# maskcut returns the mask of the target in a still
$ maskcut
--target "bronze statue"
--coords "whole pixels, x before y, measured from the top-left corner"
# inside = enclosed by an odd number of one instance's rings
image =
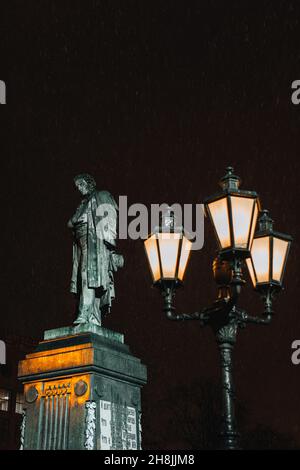
[[[72,229],[73,235],[73,270],[70,290],[78,297],[78,306],[77,317],[74,324],[95,324],[100,326],[103,318],[110,310],[112,301],[115,297],[114,280],[113,273],[124,265],[124,257],[116,253],[117,223],[118,207],[110,192],[97,190],[94,178],[87,174],[81,174],[74,178],[75,185],[83,196],[82,201],[75,213],[68,223],[68,227]]]

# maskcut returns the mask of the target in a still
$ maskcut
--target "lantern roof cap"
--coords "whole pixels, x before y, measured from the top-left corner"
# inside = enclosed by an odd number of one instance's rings
[[[160,225],[161,229],[170,230],[174,230],[175,228],[179,228],[176,224],[176,217],[173,209],[169,206],[167,206],[166,210],[162,213],[160,215]]]
[[[234,168],[230,166],[229,165],[226,169],[226,174],[220,179],[219,184],[223,190],[238,190],[242,181],[240,177],[234,174]]]
[[[274,228],[274,222],[270,215],[269,211],[265,209],[261,211],[261,214],[258,220],[258,231],[255,233],[254,238],[256,238],[266,236],[271,236],[282,239],[286,241],[290,241],[290,242],[294,239],[290,235],[275,231]]]
[[[234,169],[229,165],[226,169],[226,174],[220,179],[219,184],[222,190],[204,199],[204,204],[207,205],[219,199],[222,199],[223,197],[232,196],[242,197],[256,199],[258,204],[259,209],[260,211],[260,202],[259,197],[256,191],[252,191],[241,189],[240,188],[242,181],[240,177],[234,174]]]
[[[148,238],[155,235],[162,233],[168,234],[169,233],[176,233],[181,236],[185,236],[189,241],[194,242],[196,237],[183,227],[182,219],[179,224],[178,217],[176,217],[174,208],[171,206],[167,206],[164,211],[161,211],[159,219],[159,226],[156,225],[148,235]],[[181,218],[179,215],[179,220]]]
[[[265,209],[261,211],[261,214],[258,221],[259,227],[259,231],[264,231],[268,230],[273,231],[273,224],[274,222],[272,218],[270,217],[269,212],[269,211]]]

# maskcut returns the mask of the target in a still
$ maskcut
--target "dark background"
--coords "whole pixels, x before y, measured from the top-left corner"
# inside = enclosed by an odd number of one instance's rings
[[[11,0],[1,4],[0,78],[7,83],[7,105],[1,109],[1,326],[21,335],[40,337],[44,330],[70,324],[74,317],[74,300],[68,292],[71,271],[72,241],[66,224],[80,200],[71,180],[77,173],[88,172],[97,178],[99,189],[108,189],[114,196],[127,195],[129,203],[201,203],[205,197],[215,192],[226,167],[231,164],[243,180],[243,188],[258,191],[264,207],[269,209],[278,229],[294,236],[285,279],[286,289],[275,303],[276,315],[271,327],[251,326],[239,334],[235,357],[235,377],[240,409],[240,426],[245,435],[255,436],[260,447],[300,447],[300,367],[291,364],[291,343],[300,337],[298,298],[300,288],[299,263],[299,138],[300,108],[291,103],[291,82],[300,78],[299,8],[296,1],[130,1],[47,1]],[[117,299],[104,326],[124,333],[131,350],[148,366],[149,381],[143,392],[143,426],[144,448],[178,449],[204,446],[201,434],[208,427],[216,431],[210,410],[214,399],[218,402],[219,359],[213,335],[208,329],[201,330],[196,322],[174,324],[166,320],[161,312],[162,302],[159,293],[150,288],[151,280],[141,241],[119,242],[119,248],[126,258],[126,268],[119,272],[116,279]],[[193,253],[186,277],[186,287],[175,297],[178,309],[193,311],[211,302],[216,294],[210,267],[217,246],[212,230],[206,223],[204,249]],[[240,302],[254,315],[263,309],[249,282]]]

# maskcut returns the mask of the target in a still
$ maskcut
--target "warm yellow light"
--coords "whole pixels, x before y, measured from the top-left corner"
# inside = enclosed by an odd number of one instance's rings
[[[251,252],[251,256],[256,274],[257,282],[259,283],[266,282],[270,281],[269,277],[270,275],[269,271],[270,255],[270,243],[269,236],[265,236],[267,237],[255,238],[253,241]]]
[[[248,269],[251,279],[252,282],[254,287],[256,286],[256,281],[254,272],[251,259],[249,258],[247,258],[246,261]]]
[[[49,351],[50,350],[41,351],[27,355],[25,360],[20,361],[18,367],[18,376],[21,377],[28,375],[43,373],[47,371],[64,370],[62,369],[74,368],[85,365],[93,364],[94,351],[91,343],[85,343],[85,344],[60,348]]]
[[[258,204],[256,200],[255,203],[253,219],[251,231],[250,238],[250,242],[249,247],[251,250],[252,242],[253,244],[253,239],[257,223],[258,213]]]
[[[281,283],[281,279],[285,260],[288,246],[288,242],[274,237],[273,242],[273,279]]]
[[[144,242],[144,244],[151,270],[153,279],[154,282],[158,280],[161,276],[160,270],[160,266],[158,252],[157,248],[156,235],[154,234]]]
[[[177,264],[179,243],[180,237],[178,233],[161,233],[157,234],[159,246],[161,262],[162,269],[164,278],[175,278]]]
[[[178,270],[178,279],[182,281],[184,276],[188,261],[191,249],[192,244],[193,243],[189,240],[184,236],[183,235],[182,244],[181,254],[180,258]]]
[[[228,212],[227,205],[227,197],[223,198],[208,204],[209,209],[220,243],[220,244],[223,249],[228,247],[231,245],[230,236],[230,232]]]
[[[247,248],[249,236],[250,226],[252,218],[254,199],[242,197],[235,196],[231,196],[232,218],[233,229],[234,235],[234,243],[235,247],[242,248]]]

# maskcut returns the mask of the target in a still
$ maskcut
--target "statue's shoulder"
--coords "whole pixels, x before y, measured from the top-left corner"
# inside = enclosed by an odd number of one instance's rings
[[[104,190],[98,191],[97,189],[97,193],[99,197],[106,199],[112,198],[112,196],[110,192],[106,190]]]
[[[100,190],[102,191],[96,191],[96,196],[99,203],[111,204],[112,205],[117,208],[117,204],[115,200],[109,191],[105,190]]]

